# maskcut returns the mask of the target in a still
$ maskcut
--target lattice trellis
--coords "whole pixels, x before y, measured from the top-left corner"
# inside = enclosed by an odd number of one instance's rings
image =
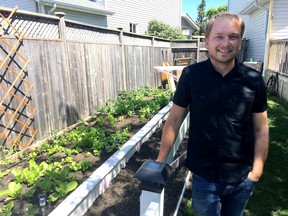
[[[37,109],[30,105],[31,99],[29,95],[33,85],[26,80],[27,72],[25,69],[29,63],[29,62],[19,51],[23,41],[24,35],[19,30],[15,28],[11,22],[13,15],[17,10],[16,6],[6,18],[0,11],[0,23],[1,21],[0,30],[0,38],[1,42],[0,47],[2,53],[0,56],[0,101],[0,141],[1,139],[0,147],[10,148],[14,148],[18,146],[22,149],[27,148],[33,141],[37,133],[31,126],[34,120],[33,117]],[[13,29],[15,38],[9,39],[4,39],[3,35],[12,28]]]

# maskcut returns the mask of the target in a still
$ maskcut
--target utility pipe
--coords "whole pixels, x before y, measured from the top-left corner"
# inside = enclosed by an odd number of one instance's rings
[[[51,13],[55,10],[57,5],[54,3],[52,8],[48,11],[48,14],[51,15]]]

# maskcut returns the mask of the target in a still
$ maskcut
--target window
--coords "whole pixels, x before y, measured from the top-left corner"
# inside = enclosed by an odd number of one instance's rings
[[[137,24],[135,23],[130,23],[130,32],[135,33],[137,33]]]

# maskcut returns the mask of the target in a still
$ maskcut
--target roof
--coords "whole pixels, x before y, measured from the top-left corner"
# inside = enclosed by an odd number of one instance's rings
[[[189,26],[195,30],[197,30],[198,32],[199,28],[197,25],[190,16],[186,13],[182,13],[181,18],[185,20],[188,25],[189,23]]]
[[[261,8],[269,2],[271,1],[269,0],[252,0],[247,4],[241,9],[240,8],[239,14],[244,15],[249,15],[256,11],[257,9]]]

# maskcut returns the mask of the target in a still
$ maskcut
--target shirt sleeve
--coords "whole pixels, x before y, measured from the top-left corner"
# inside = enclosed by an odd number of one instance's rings
[[[252,109],[252,112],[256,113],[260,113],[266,111],[268,107],[267,100],[267,95],[266,86],[262,77],[263,76],[260,76],[257,83],[256,87],[255,98]]]
[[[191,99],[189,84],[189,76],[190,72],[188,67],[187,67],[185,68],[184,68],[180,77],[179,81],[178,81],[176,90],[172,102],[173,100],[173,103],[181,107],[186,108],[189,106]]]

